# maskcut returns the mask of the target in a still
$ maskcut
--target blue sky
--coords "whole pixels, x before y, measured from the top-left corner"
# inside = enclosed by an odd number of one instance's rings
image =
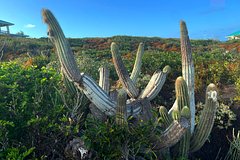
[[[42,37],[46,36],[46,26],[42,23],[41,12],[41,8],[47,8],[51,10],[57,18],[65,33],[66,37],[108,37],[116,35],[144,36],[170,38],[179,38],[179,20],[185,20],[188,26],[190,39],[215,39],[224,40],[226,35],[236,31],[240,30],[240,15],[239,11],[240,5],[240,0],[0,0],[0,19],[16,24],[9,29],[13,33],[20,31],[22,31],[32,37]]]

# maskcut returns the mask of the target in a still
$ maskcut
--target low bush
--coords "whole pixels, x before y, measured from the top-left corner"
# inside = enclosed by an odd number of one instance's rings
[[[68,116],[69,111],[62,99],[63,94],[61,86],[61,77],[54,69],[43,67],[39,69],[35,66],[24,67],[24,65],[14,62],[5,62],[0,64],[0,139],[0,159],[14,159],[14,157],[23,157],[19,159],[23,159],[26,157],[31,157],[57,158],[62,157],[65,145],[73,132],[73,127],[69,123],[68,119],[69,115]]]

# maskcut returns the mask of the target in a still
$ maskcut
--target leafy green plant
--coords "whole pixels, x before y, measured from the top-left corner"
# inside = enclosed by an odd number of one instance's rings
[[[98,159],[119,159],[123,158],[122,155],[127,154],[129,158],[135,159],[140,157],[146,159],[157,159],[157,152],[155,152],[152,145],[151,136],[154,134],[161,133],[160,128],[156,126],[156,124],[145,123],[141,123],[140,125],[136,127],[129,125],[129,127],[122,127],[116,124],[116,122],[111,117],[107,122],[102,122],[92,117],[88,117],[85,124],[86,129],[85,130],[82,138],[86,144],[87,147],[93,151]],[[128,153],[122,153],[124,147],[128,147]]]
[[[37,66],[24,67],[23,65],[13,61],[14,62],[6,62],[0,63],[0,116],[1,128],[0,132],[1,152],[11,154],[8,156],[27,154],[29,149],[36,148],[30,152],[34,152],[36,157],[42,156],[51,157],[63,156],[64,144],[65,140],[71,137],[74,132],[80,126],[71,126],[69,122],[70,110],[64,106],[68,103],[71,104],[70,101],[64,102],[62,96],[65,94],[61,87],[61,77],[55,69],[43,67],[39,69]],[[8,157],[2,157],[2,159],[6,159]],[[26,147],[26,149],[22,149],[22,147]],[[9,154],[3,154],[6,156]]]
[[[8,160],[24,160],[28,158],[33,152],[35,148],[33,147],[29,149],[25,148],[27,147],[21,146],[23,147],[13,148],[8,148],[2,153],[0,153],[0,158]]]

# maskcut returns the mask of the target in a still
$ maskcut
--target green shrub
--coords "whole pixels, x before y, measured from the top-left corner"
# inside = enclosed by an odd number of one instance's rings
[[[23,156],[33,152],[36,157],[44,156],[53,158],[60,157],[63,155],[64,148],[68,138],[70,138],[72,132],[72,128],[68,121],[69,113],[62,99],[61,77],[54,69],[43,67],[39,70],[37,66],[23,67],[22,65],[15,62],[0,63],[0,120],[1,124],[0,137],[1,144],[5,144],[1,148],[1,155],[1,159],[6,159],[10,156],[19,155]]]
[[[160,136],[160,131],[156,125],[151,123],[153,122],[144,123],[134,127],[130,125],[125,127],[120,126],[115,123],[114,119],[109,119],[105,122],[102,122],[91,117],[88,117],[86,121],[85,128],[82,138],[88,148],[92,150],[96,154],[95,158],[102,159],[119,159],[124,158],[121,156],[127,154],[129,158],[134,159],[142,158],[147,159],[157,159],[157,153],[153,152],[153,147],[151,144],[151,139],[150,137],[154,134],[159,134]]]

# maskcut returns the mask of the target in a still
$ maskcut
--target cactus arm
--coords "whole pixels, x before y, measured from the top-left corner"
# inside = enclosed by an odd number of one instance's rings
[[[184,106],[189,106],[189,99],[188,90],[186,82],[183,78],[184,77],[178,77],[176,80],[175,84],[176,96],[178,107],[178,111],[181,111],[182,110]]]
[[[189,112],[190,112],[188,107],[189,105],[189,101],[188,88],[186,82],[183,78],[184,77],[178,77],[175,84],[176,96],[178,107],[178,112],[180,112],[181,116],[183,116],[186,118],[190,118]],[[189,152],[190,144],[190,140],[191,136],[190,129],[188,129],[185,134],[184,134],[182,139],[179,141],[179,145],[176,146],[177,148],[178,155],[179,157],[183,157],[187,158]]]
[[[132,72],[130,77],[132,80],[135,85],[137,80],[137,79],[141,71],[142,62],[142,58],[144,51],[144,47],[143,43],[140,43],[138,47],[138,52],[137,50],[136,58]]]
[[[173,121],[173,118],[169,115],[167,110],[164,106],[160,106],[159,110],[160,116],[160,123],[162,123],[164,128],[166,128],[170,126]]]
[[[108,95],[109,93],[110,86],[109,79],[109,69],[106,67],[102,67],[100,68],[99,69],[100,76],[99,79],[99,85]]]
[[[100,87],[95,82],[92,78],[87,75],[86,75],[82,73],[81,75],[82,77],[82,83],[77,83],[77,87],[81,90],[83,91],[83,92],[92,103],[103,112],[107,115],[114,115],[116,110],[115,108],[116,106],[116,102],[112,100],[106,92]]]
[[[152,100],[157,96],[166,80],[166,76],[167,76],[171,69],[170,66],[165,66],[162,72],[160,71],[156,71],[151,78],[148,84],[141,94],[140,95],[139,97],[143,99],[144,98],[149,98],[147,99]]]
[[[194,87],[194,66],[192,56],[191,46],[188,34],[186,23],[183,21],[180,22],[181,41],[181,46],[182,64],[182,75],[186,82],[188,87],[188,91],[189,95],[190,103],[191,119],[191,133],[193,133],[195,124],[195,106]]]
[[[125,90],[121,89],[118,92],[117,102],[116,113],[116,124],[120,126],[126,126],[124,125],[128,123],[126,123],[127,121],[127,110],[126,105],[127,95]]]
[[[212,129],[214,122],[216,111],[219,104],[218,105],[217,96],[217,89],[215,85],[214,84],[210,84],[207,88],[206,93],[205,107],[201,113],[199,123],[196,128],[193,135],[192,135],[190,152],[194,152],[198,150],[203,146],[209,135]]]
[[[132,99],[128,99],[127,102],[127,110],[128,116],[132,116],[136,117],[140,115],[139,114],[143,111],[143,107],[144,108],[146,104],[144,103],[145,99],[140,100],[136,99],[138,100]]]
[[[130,78],[126,69],[124,65],[121,57],[119,53],[118,47],[114,41],[111,45],[111,49],[113,61],[115,68],[121,83],[127,92],[130,97],[132,98],[136,98],[138,95],[138,90],[135,85],[133,81]]]
[[[173,121],[171,125],[161,134],[161,136],[156,139],[157,138],[153,138],[153,140],[155,141],[154,145],[155,143],[154,149],[158,150],[170,147],[174,145],[180,140],[187,130],[189,126],[189,123],[187,119],[183,118],[181,118],[180,121]]]
[[[42,13],[42,14],[44,22],[48,25],[50,39],[52,40],[57,50],[58,57],[60,61],[62,68],[63,72],[69,80],[69,81],[73,81],[78,88],[79,89],[83,91],[84,93],[88,98],[93,103],[102,111],[108,115],[112,115],[115,114],[116,108],[115,110],[116,104],[116,102],[111,100],[111,98],[107,95],[105,91],[96,84],[93,79],[88,76],[84,74],[80,74],[80,70],[78,68],[69,44],[65,37],[61,28],[53,14],[48,10],[43,8]]]
[[[43,20],[48,26],[48,34],[50,38],[54,44],[57,50],[58,55],[62,68],[64,71],[67,77],[72,81],[77,82],[81,81],[81,75],[74,58],[73,53],[70,48],[70,46],[64,35],[64,34],[59,24],[54,16],[51,12],[51,11],[47,9],[43,9],[42,12]]]

